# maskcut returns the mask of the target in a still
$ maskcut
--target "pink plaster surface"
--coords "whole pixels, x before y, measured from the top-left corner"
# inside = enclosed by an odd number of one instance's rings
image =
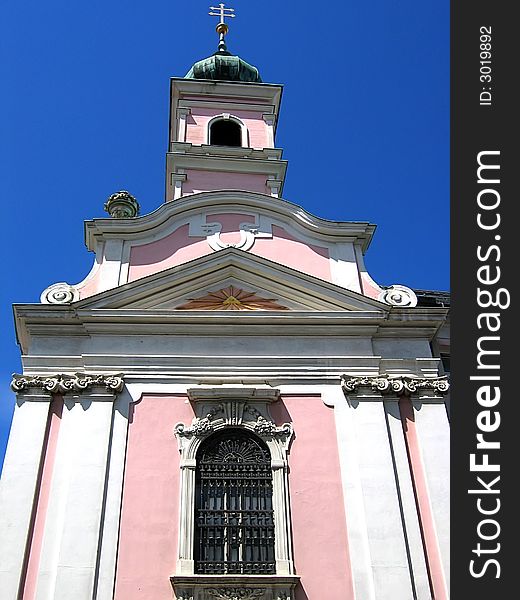
[[[182,187],[182,195],[184,196],[206,191],[225,190],[241,190],[257,192],[264,194],[269,194],[269,190],[266,185],[267,174],[244,173],[209,171],[194,169],[186,169],[187,178]]]
[[[426,562],[432,595],[435,600],[447,600],[446,587],[434,521],[424,467],[422,460],[420,446],[415,423],[414,409],[411,401],[407,398],[401,398],[399,405],[410,467],[417,508],[425,552]]]
[[[223,110],[217,105],[213,108],[193,107],[187,122],[186,141],[196,145],[208,144],[207,130],[209,121],[214,117],[228,111],[229,110]],[[262,117],[262,112],[257,111],[237,110],[230,113],[241,120],[247,128],[249,136],[249,147],[262,149],[268,146],[268,133],[267,126]]]
[[[301,577],[301,586],[297,587],[296,600],[315,600],[324,596],[336,600],[354,600],[353,584],[351,571],[340,468],[333,409],[326,407],[318,395],[283,396],[283,401],[271,405],[271,414],[278,425],[288,421],[293,423],[295,436],[290,448],[289,463],[289,481],[295,566],[297,575]]]
[[[101,268],[99,264],[95,264],[96,270],[92,275],[89,274],[86,279],[77,286],[79,293],[80,300],[81,299],[92,296],[98,291],[99,287],[99,283],[101,272]]]
[[[368,297],[375,299],[377,299],[379,295],[382,290],[371,278],[366,272],[361,272],[361,279],[363,294]]]
[[[158,240],[131,248],[128,281],[132,281],[148,275],[211,253],[212,251],[205,238],[189,237],[189,224],[180,227],[170,234]]]
[[[30,544],[25,573],[21,575],[25,578],[21,600],[34,600],[35,594],[46,518],[55,459],[59,432],[63,408],[63,398],[55,395],[50,405],[49,417],[42,455],[42,463],[41,474],[37,486],[35,508],[28,537]]]
[[[189,237],[189,224],[180,227],[172,233],[158,240],[130,248],[129,282],[140,278],[208,254],[213,253],[205,238]],[[276,262],[331,282],[331,276],[328,249],[308,244],[298,240],[279,226],[272,225],[273,239],[257,238],[250,252]],[[240,239],[240,232],[239,228],[241,223],[255,223],[255,217],[246,213],[225,213],[221,214],[207,214],[205,223],[220,222],[222,226],[220,240],[225,243],[236,244]]]
[[[178,552],[179,492],[179,454],[172,428],[176,422],[190,423],[194,412],[183,395],[148,395],[136,403],[130,420],[123,495],[120,540],[116,579],[115,600],[171,600],[172,592],[169,577],[174,574]],[[296,570],[302,581],[294,600],[314,600],[322,595],[325,578],[328,597],[343,600],[354,600],[338,455],[333,410],[325,406],[318,395],[286,396],[272,406],[272,414],[277,424],[292,420],[296,434],[289,455],[292,525]]]
[[[193,412],[184,395],[153,396],[145,395],[142,400],[134,405],[129,428],[120,531],[120,538],[116,577],[115,600],[172,600],[173,595],[169,577],[174,574],[177,560],[179,509],[179,453],[176,439],[173,433],[173,426],[178,422],[191,423]]]
[[[328,249],[308,244],[298,240],[281,227],[274,225],[272,227],[273,239],[256,239],[251,252],[278,263],[283,264],[299,271],[309,274],[327,281],[332,281],[331,275]]]

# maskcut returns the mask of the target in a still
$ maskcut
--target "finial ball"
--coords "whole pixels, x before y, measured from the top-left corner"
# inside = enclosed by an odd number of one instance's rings
[[[216,31],[219,35],[221,34],[225,35],[228,33],[229,29],[228,25],[224,23],[218,23],[216,27]]]

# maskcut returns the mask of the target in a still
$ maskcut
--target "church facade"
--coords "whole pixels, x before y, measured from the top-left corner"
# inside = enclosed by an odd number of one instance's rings
[[[110,217],[85,222],[86,244],[96,257],[91,273],[79,284],[56,283],[43,291],[40,304],[15,305],[16,330],[23,357],[23,372],[12,379],[17,401],[3,472],[0,518],[0,589],[5,600],[253,600],[405,600],[448,599],[449,579],[449,386],[441,358],[449,355],[449,320],[442,294],[415,292],[402,284],[382,288],[369,275],[362,261],[376,227],[369,223],[327,221],[282,198],[287,164],[275,142],[282,87],[262,82],[257,69],[226,50],[223,28],[218,52],[194,65],[185,78],[171,78],[169,140],[166,168],[166,201],[151,214],[138,216],[138,202],[127,192],[114,193],[105,205]]]

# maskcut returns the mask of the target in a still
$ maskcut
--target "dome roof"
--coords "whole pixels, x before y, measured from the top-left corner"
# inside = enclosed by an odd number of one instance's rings
[[[251,65],[236,55],[233,55],[227,51],[219,50],[214,54],[195,63],[184,78],[229,81],[252,82],[262,83],[257,67]]]

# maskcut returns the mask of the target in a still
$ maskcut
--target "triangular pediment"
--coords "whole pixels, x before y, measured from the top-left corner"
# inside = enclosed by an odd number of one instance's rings
[[[310,311],[314,312],[365,311],[385,313],[389,307],[370,298],[247,252],[232,247],[214,253],[168,269],[101,293],[75,303],[76,308],[95,309],[129,309],[159,311],[246,311]]]

